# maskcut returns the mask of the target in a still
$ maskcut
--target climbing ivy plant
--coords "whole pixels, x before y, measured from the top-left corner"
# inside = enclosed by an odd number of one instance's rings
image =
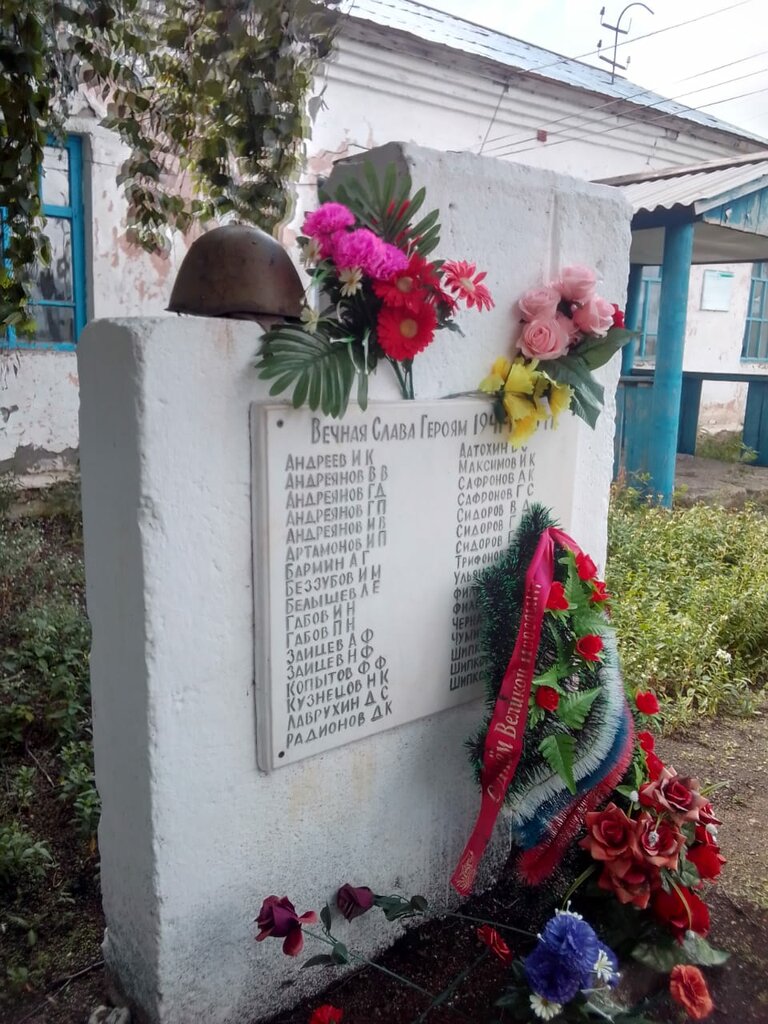
[[[0,0],[0,204],[4,226],[0,267],[0,334],[11,324],[23,333],[34,328],[27,311],[26,266],[51,257],[43,228],[38,171],[48,135],[60,136],[75,93],[83,87],[96,104],[106,104],[105,126],[117,132],[131,150],[117,177],[128,202],[129,239],[149,251],[164,251],[173,229],[187,230],[193,221],[227,213],[270,230],[287,215],[290,195],[288,185],[299,164],[303,140],[308,136],[307,105],[318,63],[329,56],[339,22],[336,0]]]

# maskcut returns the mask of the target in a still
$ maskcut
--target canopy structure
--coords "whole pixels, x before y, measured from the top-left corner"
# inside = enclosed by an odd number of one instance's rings
[[[652,385],[642,402],[632,406],[625,425],[627,458],[637,464],[624,464],[627,471],[648,474],[648,487],[666,506],[672,503],[679,426],[690,268],[692,264],[709,264],[768,261],[768,149],[760,153],[698,165],[605,179],[601,182],[621,189],[634,208],[627,307],[627,325],[635,330],[639,323],[642,270],[643,266],[662,266],[661,289],[655,368]],[[630,375],[634,361],[634,346],[628,345],[624,351],[622,370]]]

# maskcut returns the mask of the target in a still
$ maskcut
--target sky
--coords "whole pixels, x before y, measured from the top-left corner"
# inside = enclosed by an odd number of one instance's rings
[[[621,36],[617,59],[623,64],[630,60],[627,70],[617,72],[632,82],[693,107],[697,107],[736,126],[768,138],[768,2],[764,0],[648,0],[652,15],[639,4],[625,13],[620,26],[630,29],[627,36]],[[486,26],[553,51],[610,70],[594,52],[601,39],[605,56],[612,56],[614,34],[601,26],[601,20],[613,26],[627,3],[606,0],[604,17],[600,17],[600,0],[421,0],[425,5]]]

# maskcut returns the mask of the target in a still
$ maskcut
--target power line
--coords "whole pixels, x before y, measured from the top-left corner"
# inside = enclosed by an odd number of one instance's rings
[[[675,80],[672,85],[681,84],[739,64],[745,63],[768,53],[767,49],[748,56]],[[488,145],[495,149],[519,145],[531,141],[536,141],[536,136],[528,135],[513,138],[513,132],[487,140]],[[618,97],[589,108],[589,114],[628,102],[632,102],[642,96],[656,93],[654,89],[643,89],[624,97]],[[578,111],[541,124],[538,130],[547,130],[553,126],[576,118],[583,117],[586,111]],[[491,146],[491,144],[508,139],[513,139],[505,146]],[[708,88],[712,88],[726,83],[720,82],[694,91],[704,91]],[[672,101],[676,97],[664,97],[665,101]],[[657,104],[646,104],[645,107],[651,107]],[[688,92],[681,95],[689,95]]]

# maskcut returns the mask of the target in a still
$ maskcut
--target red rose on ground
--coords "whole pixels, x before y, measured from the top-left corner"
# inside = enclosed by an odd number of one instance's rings
[[[485,925],[477,929],[477,936],[480,941],[489,948],[502,963],[507,964],[513,959],[513,955],[509,947],[496,930],[491,925]]]
[[[597,567],[589,555],[582,553],[576,556],[576,564],[577,572],[580,578],[585,581],[593,580],[597,574]]]
[[[612,304],[614,312],[613,315],[613,327],[624,328],[625,326],[625,316],[624,311],[621,310],[617,304]]]
[[[316,912],[310,911],[298,917],[294,905],[285,897],[270,896],[264,900],[256,922],[260,930],[255,941],[262,941],[268,937],[284,938],[283,951],[286,955],[295,956],[301,952],[304,943],[301,924],[315,924],[318,919]]]
[[[699,821],[706,825],[711,824],[717,826],[721,825],[722,821],[716,818],[711,802],[707,801],[700,807]]]
[[[579,846],[587,850],[594,859],[600,861],[610,861],[627,857],[634,829],[634,822],[614,803],[610,803],[601,811],[587,813],[585,819],[587,835],[579,841]]]
[[[606,583],[598,580],[592,580],[593,590],[590,600],[591,603],[602,603],[610,600],[612,596],[606,589]]]
[[[549,711],[555,711],[558,706],[560,698],[559,694],[554,688],[547,686],[540,686],[536,688],[535,697],[535,702],[537,706]]]
[[[635,697],[635,702],[638,709],[641,713],[648,715],[654,715],[658,713],[660,709],[658,700],[652,690],[644,692],[638,692]]]
[[[647,753],[655,751],[655,738],[652,733],[645,731],[639,731],[637,734],[638,743],[642,750]]]
[[[340,888],[336,895],[336,905],[346,920],[350,921],[366,913],[373,905],[374,895],[371,889],[367,887],[355,887],[348,883]]]
[[[600,652],[603,650],[603,641],[600,636],[589,634],[578,639],[576,643],[575,650],[584,660],[591,661],[600,661]]]
[[[722,866],[728,861],[721,854],[717,845],[706,843],[692,846],[687,852],[687,858],[697,869],[701,878],[707,880],[714,880],[720,875]]]
[[[699,897],[688,889],[683,888],[666,893],[662,888],[653,893],[652,910],[655,916],[672,931],[675,936],[681,939],[689,929],[704,937],[708,934],[710,923],[709,909]]]
[[[646,861],[656,867],[677,870],[680,851],[685,845],[685,836],[672,824],[663,820],[657,821],[648,813],[642,812],[635,821],[630,844],[633,853],[637,859]]]
[[[569,609],[569,603],[565,595],[563,584],[556,581],[551,584],[549,593],[545,607],[547,610],[562,611]]]
[[[343,1019],[343,1011],[329,1004],[320,1007],[313,1012],[309,1020],[309,1024],[337,1024]]]
[[[624,904],[631,904],[643,910],[648,906],[652,892],[658,886],[659,870],[649,863],[636,861],[628,858],[606,863],[598,883],[599,887],[613,892],[617,899]]]
[[[639,795],[641,804],[668,812],[684,821],[699,822],[700,807],[706,802],[698,791],[698,782],[694,778],[678,776],[672,769],[664,767],[656,779],[640,787]]]
[[[670,976],[670,993],[673,999],[684,1008],[689,1017],[694,1020],[703,1020],[711,1014],[715,1008],[706,982],[699,968],[689,965],[676,965],[672,970]]]

